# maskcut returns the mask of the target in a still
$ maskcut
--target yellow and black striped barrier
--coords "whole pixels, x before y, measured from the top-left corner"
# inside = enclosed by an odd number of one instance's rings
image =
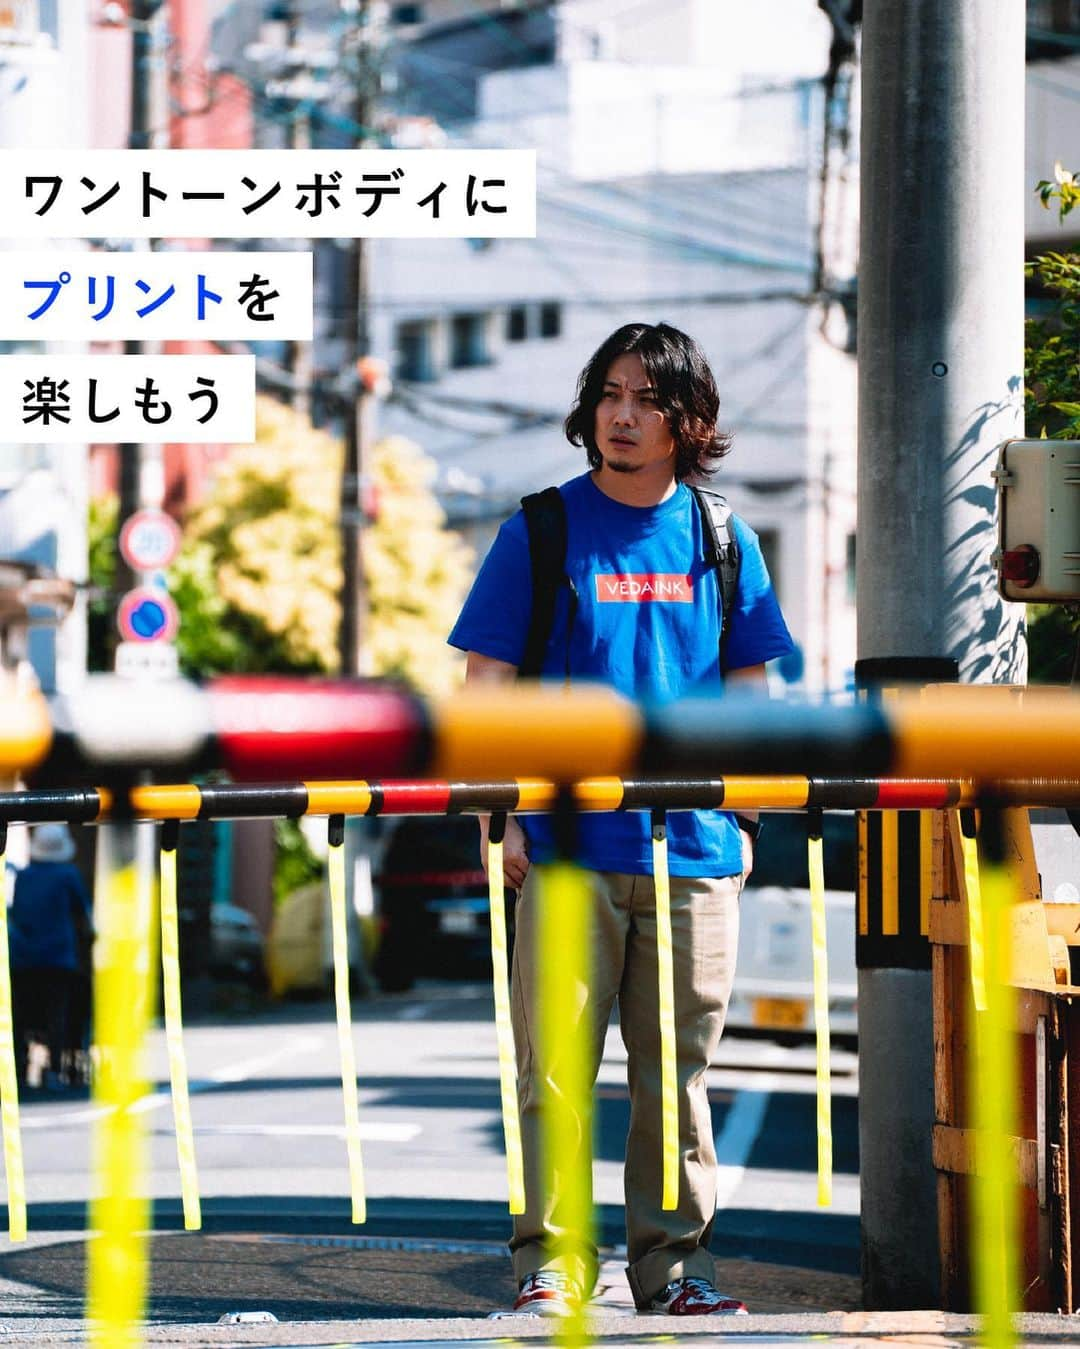
[[[906,790],[902,795],[918,803],[917,808],[857,809],[858,868],[857,891],[856,960],[858,968],[894,968],[924,970],[930,969],[929,915],[935,880],[933,862],[936,831],[940,831],[940,810],[974,801],[977,792],[972,784],[964,784],[965,790],[940,793],[946,799],[934,803],[934,791],[921,795]],[[889,790],[887,797],[900,795]]]
[[[557,794],[553,783],[537,779],[517,779],[502,783],[453,783],[422,781],[140,786],[130,791],[130,808],[137,816],[166,822],[162,843],[162,949],[166,1020],[185,1226],[200,1226],[198,1186],[181,1033],[175,886],[176,841],[180,818],[190,820],[329,813],[343,806],[369,814],[438,814],[485,810],[501,804],[525,813],[550,809]],[[930,807],[953,806],[975,799],[974,785],[959,781],[779,778],[742,777],[693,781],[585,779],[569,793],[577,808],[586,810],[651,809],[661,828],[655,847],[658,897],[664,892],[663,813],[669,809],[696,809],[726,805],[788,810],[826,801],[833,808],[869,807],[868,821],[884,823],[898,804],[915,805],[930,815]],[[104,822],[115,808],[114,795],[105,788],[0,793],[0,820],[68,819]],[[818,1066],[820,1195],[827,1196],[832,1172],[828,1144],[828,1023],[823,932],[815,931],[815,1019],[819,1048]],[[347,956],[344,944],[344,883],[342,850],[334,836],[330,855],[338,928],[335,938],[335,972],[343,1062],[351,1052]],[[522,1204],[519,1132],[515,1135],[516,1113],[504,1108],[514,1094],[508,1008],[500,1056],[511,1202],[517,1212]],[[364,1221],[362,1166],[354,1096],[346,1092],[346,1122],[354,1221]],[[664,1096],[666,1105],[664,1205],[676,1202],[677,1141],[671,1081]],[[1014,797],[1069,801],[1080,795],[1080,783],[1061,780],[1012,785]],[[661,956],[658,996],[662,1027],[673,1018],[673,1006]],[[494,970],[505,969],[505,936],[499,946],[497,922],[492,926]],[[18,1230],[19,1204],[12,1202],[11,1232]],[[810,805],[810,819],[817,818],[821,804]],[[343,1081],[355,1080],[355,1070],[343,1071]],[[863,910],[860,905],[859,936],[863,936]],[[8,1186],[14,1201],[17,1186]]]
[[[988,787],[1010,779],[1073,777],[1080,762],[1080,693],[1066,689],[1014,690],[1008,700],[984,696],[1002,691],[973,685],[924,697],[904,694],[881,705],[797,705],[752,698],[697,698],[661,706],[637,705],[606,688],[586,687],[569,690],[546,685],[471,688],[428,704],[401,688],[372,681],[228,676],[197,687],[180,680],[133,693],[132,681],[96,674],[76,693],[46,700],[39,695],[0,696],[0,770],[27,773],[44,766],[55,780],[77,765],[98,768],[106,782],[143,769],[175,778],[178,770],[224,769],[237,782],[286,778],[317,781],[433,776],[467,781],[521,773],[565,784],[593,775],[708,777],[721,765],[729,774],[804,774],[821,778],[965,779]],[[159,713],[167,697],[171,715]]]
[[[962,697],[900,697],[884,706],[800,707],[749,700],[693,700],[663,707],[637,707],[607,689],[475,688],[431,706],[396,688],[362,682],[227,678],[198,689],[182,683],[133,699],[130,683],[101,676],[51,707],[35,697],[0,697],[0,769],[26,773],[41,767],[62,779],[65,765],[95,768],[106,785],[65,818],[102,819],[119,782],[145,770],[173,778],[185,772],[222,767],[240,784],[294,778],[287,815],[380,813],[394,797],[395,779],[438,773],[452,789],[476,777],[515,774],[516,802],[496,806],[494,795],[467,810],[527,810],[537,780],[563,785],[588,779],[603,809],[687,808],[675,802],[635,801],[627,785],[663,773],[668,783],[699,778],[723,782],[723,796],[698,804],[735,806],[737,775],[805,775],[806,805],[840,806],[838,799],[810,800],[811,783],[911,780],[968,784],[953,804],[1009,800],[1010,783],[1066,780],[1075,805],[1080,771],[1080,697],[1072,692],[1024,691],[1004,703],[968,689]],[[91,1249],[91,1309],[108,1342],[128,1342],[145,1286],[145,1255],[136,1236],[146,1223],[136,1184],[141,1147],[131,1110],[139,1084],[136,1052],[147,1016],[149,936],[141,917],[147,906],[120,871],[104,882],[109,896],[98,977],[99,1038],[105,1042],[99,1100],[108,1106],[98,1130],[97,1165],[108,1186],[94,1216],[103,1234]],[[183,786],[168,807],[145,798],[135,812],[157,805],[160,818],[214,818],[211,794],[229,789]],[[1014,1239],[1002,1190],[989,1198],[981,1238],[987,1252]],[[991,877],[983,888],[989,1025],[997,976],[993,950],[997,889]],[[227,802],[240,815],[278,813],[265,789],[239,787],[248,797]],[[586,1206],[580,1204],[570,1192],[575,1242],[588,1242]],[[894,923],[893,894],[882,886],[881,928]],[[999,1297],[983,1280],[984,1297],[1015,1306],[1006,1277]],[[1007,1127],[1000,1112],[985,1121],[994,1139]],[[789,798],[773,808],[791,808],[802,784],[788,777]],[[942,808],[916,796],[908,809]],[[858,809],[895,809],[891,806],[850,801]],[[146,939],[139,953],[129,944],[132,932]],[[563,1092],[572,1101],[576,1090],[571,1072]],[[1063,797],[1049,786],[1040,799],[1060,801]],[[169,697],[170,717],[160,717],[161,697]],[[620,778],[618,802],[611,804],[613,778]],[[898,889],[894,912],[906,911]],[[358,773],[375,782],[356,784]]]
[[[388,816],[496,813],[530,814],[551,812],[559,790],[549,779],[518,778],[499,782],[418,780],[199,785],[192,783],[136,786],[129,791],[122,815],[158,821],[228,820],[342,815]],[[582,778],[569,788],[577,809],[588,811],[633,811],[705,809],[798,811],[816,809],[867,811],[871,825],[878,813],[927,816],[943,809],[974,808],[981,789],[971,780],[775,777],[738,775],[701,779],[679,778],[621,779],[613,777]],[[899,823],[872,837],[887,840],[887,866],[871,876],[872,891],[860,907],[860,933],[871,927],[890,936],[909,921],[909,900],[901,900],[901,881],[916,878],[921,888],[912,922],[920,934],[927,932],[926,887],[930,883],[929,832],[909,833]],[[95,825],[115,817],[115,791],[101,787],[0,792],[0,822],[31,824],[57,820]],[[995,782],[992,793],[1001,803],[1028,807],[1080,805],[1080,765],[1076,776]]]

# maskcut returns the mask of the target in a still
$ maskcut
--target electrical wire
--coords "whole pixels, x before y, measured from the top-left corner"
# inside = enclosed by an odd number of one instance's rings
[[[239,72],[234,73],[264,121],[289,126],[301,112],[324,125],[341,130],[352,140],[364,129],[347,118],[342,118],[322,104],[308,102],[283,111],[279,101],[271,99],[259,90],[247,76]],[[808,270],[808,264],[744,255],[736,251],[722,250],[720,260],[727,260],[740,265],[785,267],[801,271]],[[647,212],[654,206],[651,200],[642,200],[626,189],[607,184],[591,184],[592,191],[623,203],[636,205]],[[490,15],[474,16],[485,27],[496,33],[506,49],[516,53],[532,51],[528,45],[515,38]],[[687,247],[692,251],[706,249],[710,260],[717,260],[716,250],[700,240],[687,240],[671,234],[660,241],[676,247]],[[179,82],[197,79],[212,90],[216,78],[205,70],[205,47],[201,71],[186,70],[182,64],[176,72]],[[585,279],[562,258],[558,263],[560,269],[571,275],[576,284],[583,285]],[[774,92],[793,89],[810,82],[798,81],[786,85],[770,86],[756,92]],[[593,219],[610,228],[626,228],[620,220],[593,215]],[[689,214],[668,202],[666,214],[675,218]],[[595,302],[611,309],[617,302],[594,294]],[[331,35],[341,35],[343,24],[331,25]],[[641,237],[641,229],[629,232],[630,237]],[[637,5],[627,12],[632,13],[643,7]],[[238,98],[240,93],[234,89],[231,97]],[[770,217],[770,223],[775,224],[775,212]],[[583,209],[579,203],[575,208],[580,214]],[[755,242],[760,243],[760,234],[755,234]],[[539,198],[542,202],[546,195],[540,192]],[[646,228],[645,237],[653,237]],[[562,209],[566,209],[567,203],[561,202]],[[733,95],[734,100],[743,96]]]
[[[613,222],[603,209],[580,202],[567,202],[564,196],[541,194],[541,201],[551,203],[562,212],[596,225],[604,234],[594,244],[610,255],[612,226],[622,231],[624,238],[663,245],[677,257],[663,260],[675,268],[686,258],[714,263],[720,258],[743,266],[758,264],[772,268],[775,263],[712,247],[707,242],[670,231],[659,231],[653,226],[627,225],[621,220]],[[660,306],[694,304],[744,305],[781,300],[807,305],[813,297],[805,290],[778,288],[748,292],[688,293],[636,297],[630,301],[623,297],[586,294],[560,301],[562,308],[615,310],[631,304]],[[257,111],[271,123],[285,124],[293,119],[282,114],[280,107],[248,83],[243,90]],[[437,417],[438,405],[453,406],[449,401],[428,397],[435,407],[424,407],[406,393],[398,401],[427,420],[446,429],[447,423]],[[562,416],[525,409],[514,409],[518,429],[531,425],[556,424]],[[278,389],[289,386],[290,374],[263,358],[259,358],[260,375]],[[605,191],[643,211],[653,204],[630,189],[605,187]],[[415,300],[386,298],[370,301],[371,309],[387,311],[404,310],[415,307]],[[722,378],[781,345],[783,338],[767,343],[763,353],[745,356],[720,372]],[[542,245],[541,250],[580,286],[580,274]],[[745,429],[780,430],[776,423],[756,422],[744,416],[738,419]],[[768,386],[766,393],[788,379],[792,368],[790,362]],[[321,105],[310,108],[315,120],[327,121],[327,110]],[[484,439],[507,435],[507,428],[484,433]],[[809,264],[788,265],[805,274]],[[206,72],[198,72],[192,77],[206,82]],[[790,332],[797,331],[803,323],[800,319]],[[232,96],[239,99],[241,90],[235,88]],[[797,429],[784,424],[784,433]],[[485,296],[482,303],[490,305],[490,297]],[[580,233],[571,242],[581,243]],[[697,223],[694,212],[688,216]],[[350,124],[351,132],[359,129]],[[751,402],[760,403],[760,396]]]
[[[644,237],[650,240],[688,248],[693,253],[703,253],[708,260],[805,272],[809,270],[808,264],[760,257],[730,249],[718,249],[703,240],[684,239],[670,231],[662,232],[648,227],[629,228],[617,215],[605,215],[594,207],[591,218],[606,228],[618,229],[634,237]],[[271,100],[244,76],[236,76],[264,121],[284,126],[291,125],[295,117],[281,111],[277,100]],[[316,123],[342,130],[352,139],[365,130],[347,118],[343,119],[322,104],[305,104],[305,113]],[[645,212],[655,209],[651,199],[643,199],[609,184],[589,183],[590,194],[615,198],[620,205],[633,204]],[[551,202],[564,210],[569,209],[565,200],[538,189],[538,203]],[[674,203],[669,203],[665,214],[677,219],[680,213]],[[577,188],[581,185],[570,176],[563,174],[562,178]],[[206,83],[208,76],[196,72],[190,77]],[[576,205],[578,215],[585,211],[588,219],[588,208]],[[239,90],[233,90],[231,98],[239,98]],[[226,102],[231,95],[225,95],[222,100]]]

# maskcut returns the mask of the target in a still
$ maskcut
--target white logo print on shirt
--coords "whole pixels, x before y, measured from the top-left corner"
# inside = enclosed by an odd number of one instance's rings
[[[690,575],[664,573],[604,574],[596,573],[595,580],[597,601],[601,603],[621,602],[626,603],[661,602],[693,603],[693,581]]]

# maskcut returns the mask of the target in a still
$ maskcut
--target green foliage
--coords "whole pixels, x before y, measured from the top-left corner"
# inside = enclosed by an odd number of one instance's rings
[[[195,678],[230,672],[315,673],[336,670],[342,574],[338,520],[342,450],[339,442],[288,407],[262,396],[256,400],[256,443],[234,447],[218,465],[208,496],[187,518],[182,549],[169,574],[169,588],[181,614],[177,646],[182,672]],[[446,631],[464,599],[472,557],[457,534],[450,530],[431,489],[436,466],[414,443],[391,437],[372,446],[365,465],[377,502],[376,518],[364,527],[361,547],[369,603],[365,626],[367,668],[371,674],[401,677],[429,695],[445,692],[460,679],[461,657],[445,645]],[[113,499],[91,506],[91,582],[103,592],[91,607],[93,669],[109,668],[115,599],[112,595],[117,504]]]
[[[233,671],[312,673],[334,669],[341,579],[340,552],[336,523],[341,444],[290,408],[262,396],[256,402],[256,443],[234,447],[218,466],[210,493],[186,520],[184,546],[170,573],[170,589],[180,609],[179,652],[184,672],[199,675]]]
[[[1027,435],[1034,437],[1046,436],[1063,439],[1080,439],[1080,404],[1077,399],[1080,352],[1080,255],[1049,253],[1034,259],[1026,268],[1028,276],[1037,278],[1054,300],[1053,311],[1046,318],[1029,319],[1025,325],[1025,416]]]
[[[324,872],[324,864],[314,855],[298,822],[291,819],[275,820],[274,828],[276,849],[273,882],[273,894],[275,905],[280,903],[294,891],[313,882],[321,880]]]
[[[1080,357],[1080,255],[1050,253],[1032,260],[1026,274],[1037,278],[1053,298],[1053,310],[1046,317],[1028,320],[1025,325],[1025,409],[1026,435],[1035,438],[1080,439],[1080,403],[1077,398]],[[1070,680],[1074,650],[1080,634],[1080,616],[1060,605],[1030,605],[1027,609],[1027,633],[1030,683],[1064,683]],[[1058,179],[1058,186],[1080,199],[1080,188],[1068,174],[1069,183]],[[1074,202],[1063,197],[1061,215],[1067,214]],[[1048,197],[1041,190],[1051,184],[1039,184],[1045,205]]]
[[[1027,605],[1027,633],[1030,683],[1065,684],[1070,682],[1074,661],[1076,644],[1080,634],[1080,618],[1061,604]]]
[[[446,634],[464,599],[471,573],[472,554],[456,533],[446,528],[445,517],[431,490],[437,466],[411,441],[395,436],[379,442],[372,448],[368,466],[377,496],[377,517],[363,533],[362,550],[368,593],[367,650],[370,672],[401,677],[428,695],[446,694],[461,679],[462,657],[446,645]]]

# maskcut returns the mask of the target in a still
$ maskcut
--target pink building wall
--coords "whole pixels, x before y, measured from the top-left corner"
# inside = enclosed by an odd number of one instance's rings
[[[168,61],[168,121],[157,141],[163,148],[240,150],[252,146],[254,134],[253,99],[245,84],[230,73],[212,73],[206,68],[211,36],[207,0],[166,0],[166,22],[169,34]],[[91,144],[97,148],[120,148],[127,145],[130,127],[132,43],[128,27],[99,24],[92,29],[90,55],[93,95]],[[179,517],[204,494],[212,464],[227,448],[220,446],[172,444],[165,447],[166,508]],[[94,445],[90,451],[90,495],[101,496],[118,490],[118,455],[115,445]],[[169,354],[213,353],[212,345],[198,342],[169,342],[164,349]],[[210,241],[189,240],[187,248],[210,248]]]
[[[101,149],[122,148],[127,145],[130,123],[131,81],[131,39],[129,30],[124,26],[99,23],[91,26],[88,57],[90,65],[91,109],[90,146]]]

